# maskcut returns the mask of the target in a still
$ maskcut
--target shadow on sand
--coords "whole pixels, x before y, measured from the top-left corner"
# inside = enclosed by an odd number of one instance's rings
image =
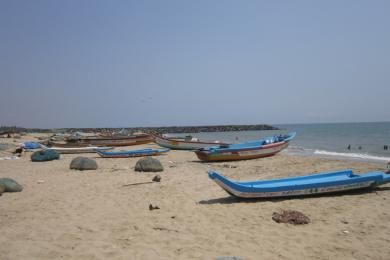
[[[368,193],[375,193],[385,191],[389,191],[390,187],[376,187],[374,188],[370,188],[357,190],[340,192],[324,194],[317,194],[301,196],[288,197],[262,198],[240,198],[231,196],[222,198],[206,200],[199,201],[199,204],[205,205],[222,204],[245,203],[266,202],[279,202],[289,200],[302,200],[310,198],[327,197],[336,197],[353,196],[360,195]]]

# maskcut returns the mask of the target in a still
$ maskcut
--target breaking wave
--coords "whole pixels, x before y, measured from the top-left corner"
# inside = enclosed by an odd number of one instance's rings
[[[390,161],[390,157],[385,157],[372,155],[368,154],[354,153],[347,153],[335,152],[320,150],[316,150],[315,149],[314,154],[321,155],[332,156],[337,157],[341,157],[355,159],[366,160],[385,161],[389,162]]]

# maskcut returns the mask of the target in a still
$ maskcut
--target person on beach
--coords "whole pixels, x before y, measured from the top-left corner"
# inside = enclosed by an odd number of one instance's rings
[[[349,144],[347,148],[349,151],[351,149],[351,145]]]

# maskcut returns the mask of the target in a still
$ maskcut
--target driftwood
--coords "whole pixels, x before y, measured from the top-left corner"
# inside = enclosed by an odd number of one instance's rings
[[[153,177],[152,181],[145,182],[141,182],[126,184],[122,185],[122,187],[131,186],[139,185],[144,184],[150,184],[156,182],[160,182],[161,180],[161,179],[160,175],[157,175]]]
[[[139,185],[144,184],[150,184],[155,182],[153,181],[149,181],[147,182],[141,182],[126,184],[122,185],[122,187],[131,186]]]

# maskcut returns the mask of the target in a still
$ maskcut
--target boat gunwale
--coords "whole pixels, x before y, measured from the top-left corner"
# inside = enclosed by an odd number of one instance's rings
[[[289,142],[281,141],[283,142],[278,142],[270,144],[263,145],[250,147],[244,148],[221,148],[217,147],[217,148],[208,147],[205,149],[200,149],[194,152],[204,153],[209,155],[214,154],[219,154],[232,152],[243,151],[250,151],[268,149],[275,148],[283,145]]]
[[[229,143],[219,142],[214,142],[210,140],[210,141],[203,140],[201,141],[188,141],[176,139],[171,139],[160,136],[156,136],[155,139],[161,139],[168,142],[172,142],[173,141],[178,143],[178,144],[182,143],[195,144],[211,144],[215,146],[216,145],[226,145]]]

